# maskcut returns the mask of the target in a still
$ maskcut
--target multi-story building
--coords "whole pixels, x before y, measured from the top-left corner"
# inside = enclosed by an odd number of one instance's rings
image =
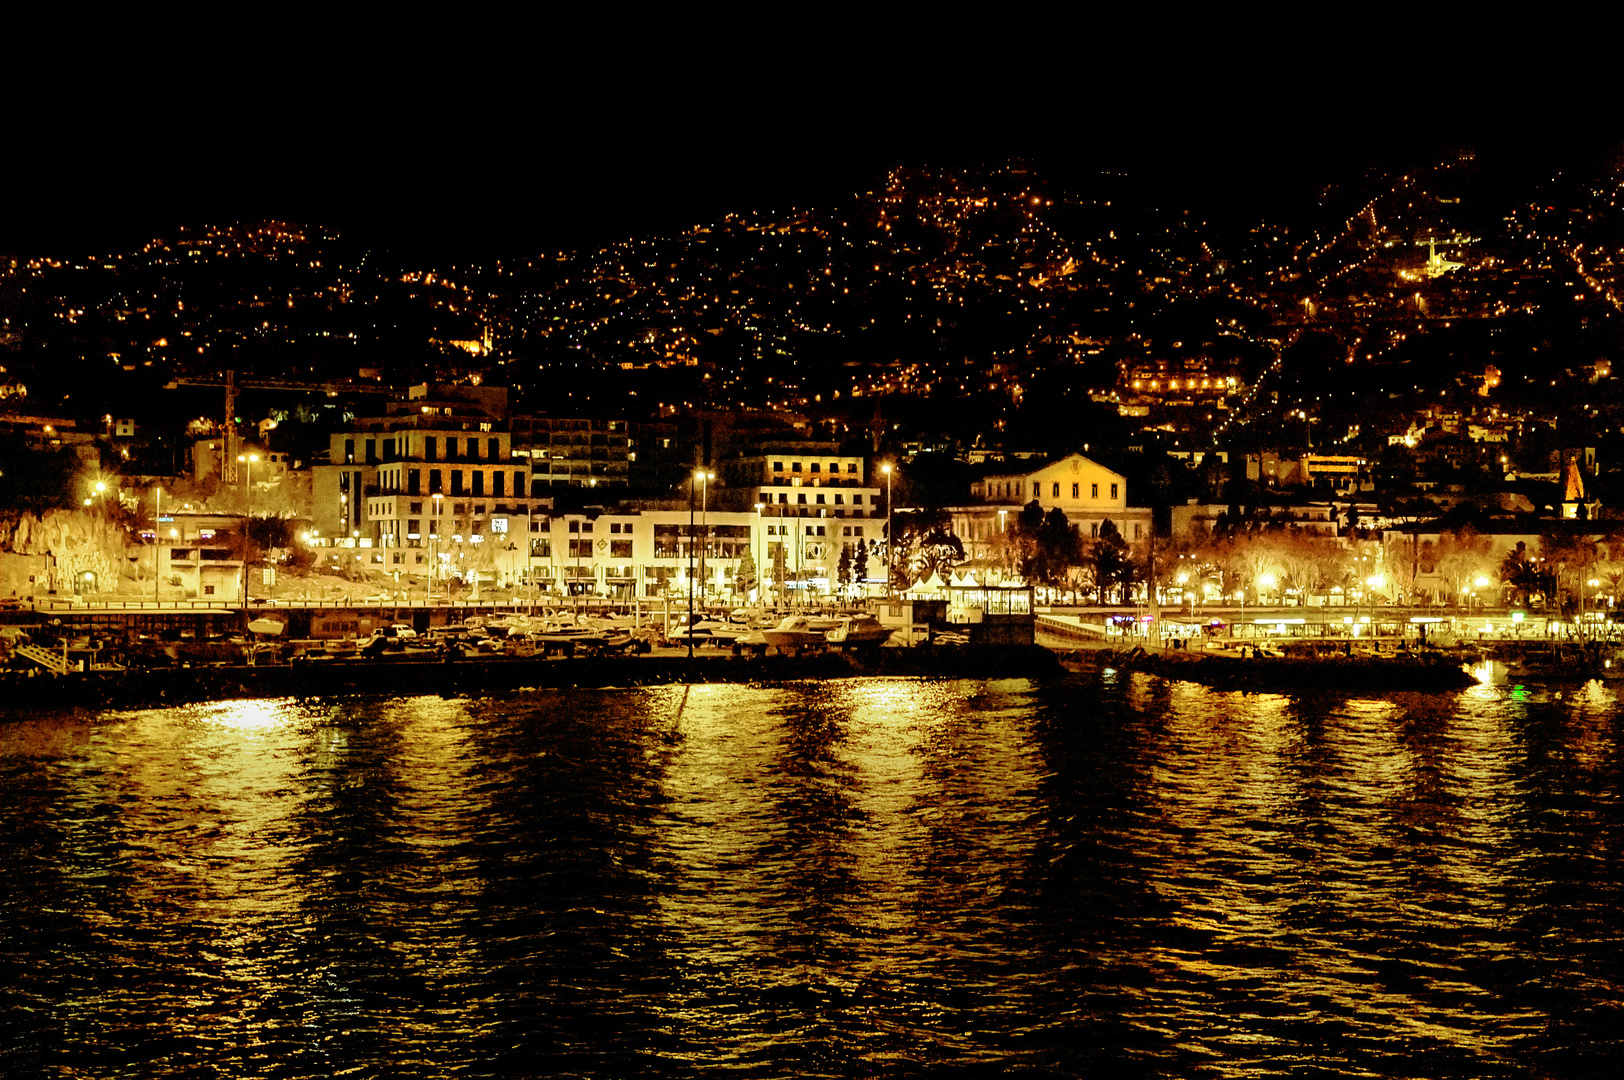
[[[1007,559],[1006,541],[1011,523],[1027,504],[1036,501],[1046,514],[1059,508],[1084,539],[1097,538],[1106,520],[1113,523],[1123,538],[1132,544],[1150,536],[1152,517],[1150,508],[1129,506],[1126,477],[1076,453],[1024,471],[992,473],[972,484],[972,493],[981,503],[950,508],[953,532],[965,547],[967,560],[996,566]]]
[[[781,582],[785,590],[826,591],[835,580],[842,550],[854,553],[858,546],[867,546],[873,568],[881,567],[884,526],[880,520],[885,516],[884,489],[874,484],[865,457],[837,453],[834,444],[805,443],[775,445],[722,463],[723,478],[747,493],[763,517],[765,563],[762,570],[768,581]]]
[[[752,489],[755,502],[763,505],[768,516],[789,517],[866,518],[884,515],[882,488],[872,484],[864,457],[836,454],[832,445],[805,444],[774,447],[723,463],[721,470],[725,479],[736,487]]]
[[[550,511],[552,500],[534,497],[528,462],[511,456],[511,436],[501,415],[506,403],[429,395],[426,388],[415,388],[406,402],[389,402],[387,416],[359,420],[351,429],[331,436],[327,463],[313,467],[313,528],[333,546],[373,549],[368,564],[396,577],[452,574],[461,569],[490,569],[497,561],[495,550],[517,531],[514,522],[524,518],[532,526],[536,513]]]
[[[623,597],[687,595],[691,585],[710,598],[743,602],[750,590],[740,588],[746,555],[757,568],[753,579],[783,594],[827,591],[837,575],[841,552],[866,544],[877,568],[884,510],[881,488],[870,485],[864,458],[835,453],[831,445],[794,446],[731,462],[737,481],[731,489],[702,489],[698,509],[671,502],[557,512],[548,485],[602,482],[609,491],[630,473],[607,468],[612,459],[631,467],[631,432],[615,421],[541,421],[531,417],[520,436],[511,432],[491,403],[414,392],[414,398],[389,404],[386,416],[364,419],[331,438],[326,462],[313,467],[313,527],[320,543],[354,550],[363,567],[393,576],[398,582],[453,579],[501,585],[534,583],[556,593]],[[531,457],[515,451],[515,439],[528,440]],[[536,457],[546,434],[547,457]]]
[[[512,455],[529,463],[534,484],[596,487],[657,486],[680,474],[675,427],[670,424],[602,418],[563,418],[520,415],[512,419]]]
[[[244,573],[242,533],[243,519],[238,516],[163,510],[154,537],[155,552],[161,559],[158,581],[169,590],[179,587],[185,598],[237,603],[243,600]],[[161,599],[174,599],[173,591],[159,593]],[[252,591],[256,583],[251,581],[247,586]]]
[[[757,521],[755,513],[719,511],[691,514],[688,510],[627,508],[595,508],[534,518],[529,570],[530,579],[549,591],[569,595],[595,595],[619,598],[687,595],[692,582],[699,596],[744,603],[750,588],[738,579],[748,556],[758,566],[762,554],[757,544]]]
[[[527,459],[534,479],[539,483],[585,486],[625,486],[629,482],[636,453],[631,445],[628,422],[623,420],[523,416],[514,418],[515,455]]]

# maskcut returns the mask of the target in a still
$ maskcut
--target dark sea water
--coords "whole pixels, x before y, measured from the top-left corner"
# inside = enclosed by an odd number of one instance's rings
[[[947,1076],[1615,1076],[1624,1068],[1624,819],[1620,700],[1598,684],[1557,694],[1502,687],[1380,700],[1231,694],[1146,677],[1108,674],[1049,682],[871,680],[543,692],[485,700],[243,701],[148,711],[11,718],[0,724],[0,1073],[8,1077]]]

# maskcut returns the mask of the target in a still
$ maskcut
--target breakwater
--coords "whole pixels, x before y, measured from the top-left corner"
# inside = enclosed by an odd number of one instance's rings
[[[1036,646],[989,646],[947,649],[875,649],[856,652],[828,652],[803,656],[618,656],[566,658],[355,659],[267,665],[217,665],[139,670],[95,671],[59,676],[6,671],[0,678],[5,710],[31,710],[42,706],[123,707],[243,698],[414,694],[477,695],[531,688],[643,686],[679,683],[771,683],[879,675],[966,678],[1044,677],[1064,673],[1054,653]]]
[[[1391,691],[1451,691],[1469,687],[1477,681],[1465,670],[1459,657],[1438,653],[1422,653],[1391,657],[1351,657],[1341,656],[1306,658],[1257,656],[1245,658],[1174,652],[1148,652],[1140,647],[1129,650],[1097,649],[1072,653],[1066,662],[1069,668],[1110,668],[1145,672],[1219,688],[1264,692],[1308,690],[1328,690],[1357,694],[1380,694]]]

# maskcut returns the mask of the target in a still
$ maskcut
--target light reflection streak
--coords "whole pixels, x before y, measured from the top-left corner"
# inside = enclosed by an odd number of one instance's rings
[[[1396,1021],[1411,1033],[1478,1053],[1514,1040],[1514,1023],[1497,1039],[1451,1025],[1454,997],[1483,992],[1467,985],[1459,969],[1412,956],[1403,960],[1404,978],[1396,987],[1380,976],[1397,965],[1379,949],[1359,950],[1359,927],[1375,925],[1489,934],[1506,923],[1507,874],[1494,855],[1511,844],[1506,818],[1481,808],[1501,806],[1513,759],[1513,737],[1496,710],[1480,708],[1501,695],[1483,684],[1458,698],[1422,695],[1344,700],[1320,730],[1302,727],[1288,697],[1218,693],[1191,685],[1144,681],[1134,703],[1166,725],[1164,749],[1150,775],[1163,817],[1158,834],[1184,838],[1172,849],[1156,889],[1176,904],[1171,922],[1208,940],[1198,952],[1157,948],[1154,961],[1199,984],[1255,979],[1266,971],[1279,1005],[1322,997],[1350,1017],[1377,1009],[1381,1024]],[[1254,1034],[1238,1023],[1213,1043],[1244,1042]],[[1334,844],[1302,849],[1292,837],[1334,835]],[[1418,904],[1417,895],[1451,899]]]
[[[468,934],[489,884],[469,841],[488,828],[514,828],[492,806],[476,775],[478,751],[470,742],[470,728],[476,723],[467,700],[422,697],[395,700],[382,709],[376,724],[393,734],[392,742],[382,764],[387,774],[370,780],[389,794],[390,807],[387,829],[402,855],[391,866],[390,880],[380,883],[390,898],[380,903],[378,918],[393,925],[395,949],[408,971],[430,982],[471,972],[479,951]]]
[[[1024,755],[1027,684],[924,682],[878,679],[776,689],[734,686],[693,687],[650,692],[656,714],[682,710],[681,738],[668,753],[659,779],[669,813],[660,823],[661,861],[682,868],[681,879],[657,898],[658,935],[696,985],[806,987],[872,994],[897,1004],[872,1012],[874,1030],[948,1047],[973,1040],[965,1031],[938,1029],[908,988],[959,957],[904,958],[880,943],[907,940],[965,941],[992,916],[1003,883],[989,868],[1021,865],[1035,842],[1026,827],[1041,768],[1036,755]],[[717,1033],[730,1054],[744,1051],[748,1036],[724,1007],[727,994],[709,993],[704,1008],[679,1010],[683,1028]]]
[[[197,721],[206,724],[217,724],[246,732],[263,731],[287,722],[289,700],[238,699],[197,706]]]
[[[301,708],[287,700],[246,700],[211,703],[176,713],[151,711],[126,714],[107,750],[119,758],[123,824],[132,838],[142,838],[127,860],[131,897],[163,907],[177,896],[191,896],[191,910],[176,916],[230,925],[290,910],[301,901],[297,889],[288,889],[289,865],[298,854],[291,823],[300,806],[295,793]]]
[[[849,797],[860,824],[848,835],[853,879],[872,902],[862,910],[877,932],[893,933],[909,919],[918,902],[921,873],[919,861],[926,839],[926,822],[912,810],[942,805],[940,785],[926,779],[929,750],[950,723],[955,702],[941,700],[951,692],[940,684],[921,694],[921,687],[900,681],[871,681],[841,685],[831,705],[846,715],[845,735],[836,745],[836,759],[848,780]]]

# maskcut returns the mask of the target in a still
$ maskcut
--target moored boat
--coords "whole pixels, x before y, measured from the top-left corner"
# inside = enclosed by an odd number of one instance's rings
[[[767,645],[782,651],[794,650],[821,645],[827,641],[826,633],[822,630],[813,628],[807,616],[792,613],[774,627],[761,630],[760,632]]]
[[[888,641],[896,628],[886,626],[873,616],[866,613],[842,617],[835,626],[827,632],[826,639],[829,643],[851,646],[878,646]]]

